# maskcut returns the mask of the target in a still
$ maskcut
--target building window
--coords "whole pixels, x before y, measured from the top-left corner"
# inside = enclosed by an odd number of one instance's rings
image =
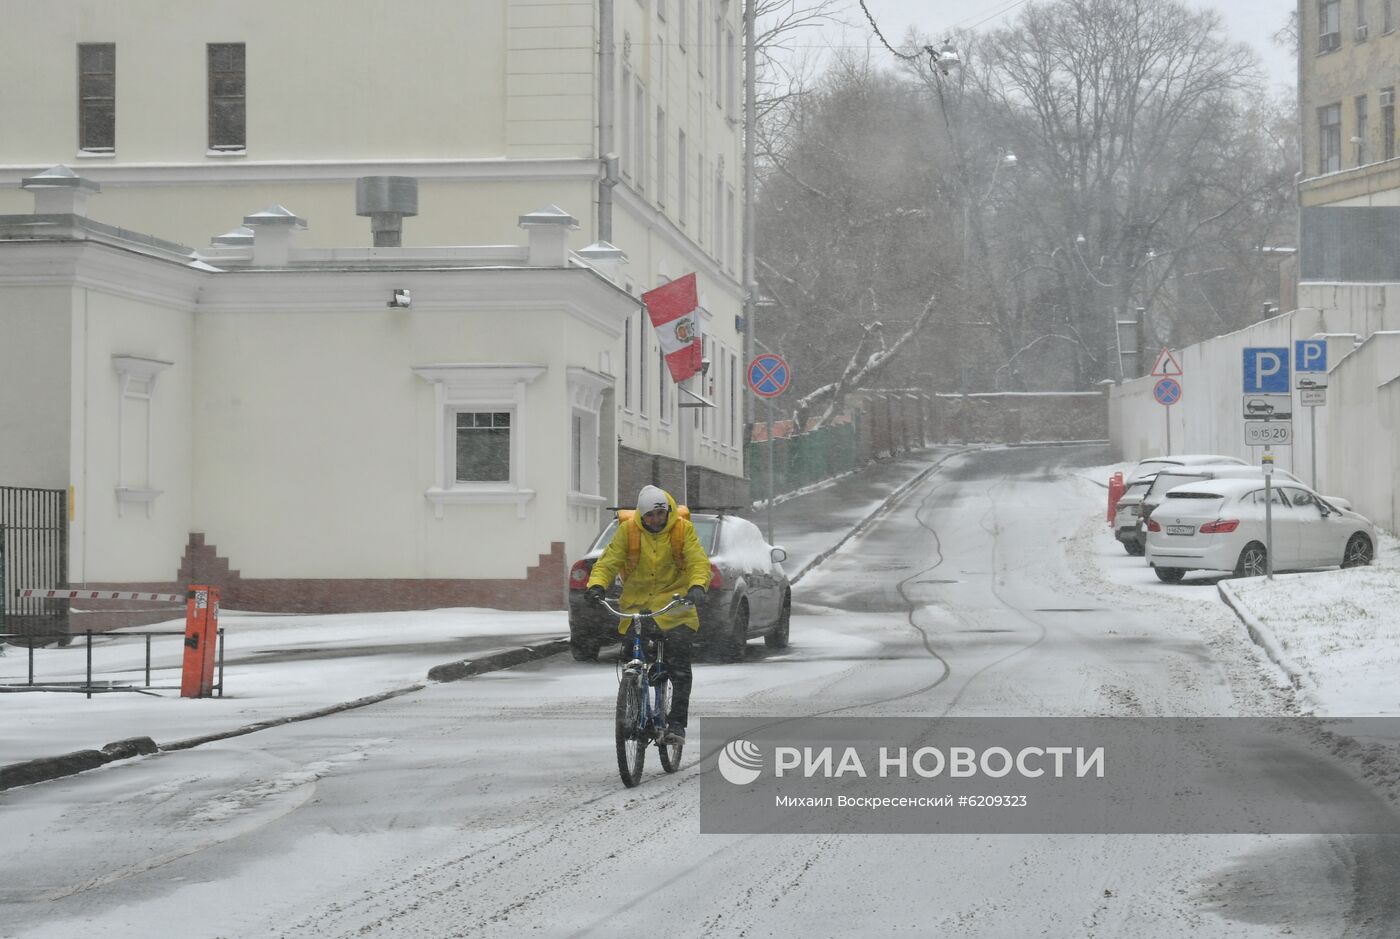
[[[510,480],[511,426],[512,413],[508,411],[484,412],[459,412],[455,416],[455,478],[457,482],[505,482]]]
[[[707,162],[699,148],[697,148],[697,170],[698,176],[697,197],[696,232],[696,243],[705,244],[706,206],[706,192],[708,187],[706,170]]]
[[[738,76],[737,45],[735,33],[731,30],[726,30],[726,56],[725,103],[727,114],[736,115],[738,110],[737,101],[737,80]]]
[[[1319,0],[1318,7],[1318,54],[1325,53],[1340,47],[1340,12],[1341,0]]]
[[[677,17],[678,39],[678,46],[682,52],[685,52],[687,43],[688,23],[688,13],[686,5],[687,0],[677,0]]]
[[[1368,22],[1366,7],[1367,0],[1355,0],[1356,39],[1359,41],[1365,39]]]
[[[79,150],[91,152],[113,152],[115,148],[115,43],[78,44],[79,72]]]
[[[655,131],[656,143],[656,200],[658,205],[665,208],[667,189],[666,185],[667,169],[667,132],[665,112],[662,108],[658,107],[656,113]]]
[[[737,227],[736,199],[734,190],[732,186],[726,188],[727,241],[729,249],[724,261],[732,272],[736,267],[739,241]]]
[[[1340,103],[1334,103],[1317,109],[1319,140],[1319,174],[1335,172],[1341,169],[1341,130]]]
[[[713,94],[715,103],[717,108],[723,108],[723,78],[724,74],[723,61],[723,39],[724,33],[722,15],[717,12],[713,24],[714,76]]]
[[[152,411],[156,386],[160,373],[172,366],[172,362],[141,356],[119,354],[112,357],[118,380],[116,427],[116,492],[118,516],[124,515],[124,506],[128,503],[145,503],[147,518],[151,513],[151,504],[162,492],[152,487],[153,449],[155,425]]]
[[[706,35],[706,13],[705,6],[706,0],[696,0],[695,4],[696,18],[696,30],[695,39],[697,50],[697,54],[695,58],[697,73],[703,78],[705,71],[706,56],[704,47]]]
[[[532,465],[528,459],[525,427],[527,386],[547,371],[545,366],[460,363],[416,367],[413,372],[433,386],[436,421],[442,432],[435,439],[434,479],[424,496],[436,506],[436,517],[443,518],[446,504],[515,503],[518,517],[525,518],[525,506],[536,493],[525,484]]]
[[[208,81],[208,148],[212,151],[237,151],[246,149],[246,86],[245,45],[241,43],[207,44]]]
[[[624,324],[623,409],[631,411],[633,407],[632,360],[634,339],[632,318],[628,317]]]
[[[1381,0],[1382,8],[1383,32],[1388,33],[1393,31],[1395,27],[1395,15],[1394,8],[1395,0]]]
[[[670,422],[668,386],[670,378],[664,352],[659,347],[657,351],[658,359],[658,415],[663,421]]]
[[[687,138],[684,130],[679,130],[677,151],[678,167],[677,203],[676,212],[679,223],[683,226],[686,224],[688,195],[687,166]]]
[[[635,178],[636,188],[640,191],[645,191],[647,164],[645,146],[647,133],[646,122],[646,95],[644,87],[639,79],[635,84],[634,91],[635,117],[633,158],[635,167]]]
[[[1395,99],[1394,87],[1381,90],[1380,96],[1382,129],[1382,145],[1383,159],[1388,160],[1395,158],[1396,154]]]
[[[630,70],[624,65],[621,74],[619,102],[621,114],[621,132],[620,161],[622,175],[630,177],[632,174],[632,162],[633,158],[632,143],[632,97],[631,93],[632,83]]]
[[[712,209],[713,215],[712,236],[713,256],[722,263],[726,253],[724,214],[724,199],[723,162],[721,158],[715,177],[713,204]]]
[[[642,416],[646,416],[648,412],[647,379],[648,340],[647,325],[647,314],[644,307],[637,314],[639,326],[637,383],[638,387],[638,413]]]
[[[1355,134],[1356,166],[1364,165],[1368,160],[1367,142],[1368,136],[1368,99],[1365,95],[1354,98],[1355,114]]]
[[[729,356],[730,365],[729,370],[729,410],[730,432],[729,442],[733,445],[739,444],[739,428],[740,400],[738,392],[738,364],[736,354],[731,352]]]

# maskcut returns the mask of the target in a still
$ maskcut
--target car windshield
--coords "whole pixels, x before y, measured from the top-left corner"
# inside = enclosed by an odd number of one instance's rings
[[[719,527],[717,518],[713,516],[694,516],[690,519],[695,528],[697,536],[707,555],[713,554],[717,532]],[[591,550],[601,550],[607,546],[617,529],[618,522],[615,517],[599,535],[593,544]]]

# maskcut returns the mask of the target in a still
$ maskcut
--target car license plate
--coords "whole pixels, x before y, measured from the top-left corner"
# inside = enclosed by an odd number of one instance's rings
[[[1164,527],[1168,535],[1194,535],[1195,527],[1191,525],[1168,525]]]

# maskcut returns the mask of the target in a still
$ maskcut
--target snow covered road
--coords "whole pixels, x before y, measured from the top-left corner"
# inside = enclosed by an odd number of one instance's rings
[[[197,937],[568,935],[748,935],[1158,936],[1395,935],[1400,917],[1389,885],[1400,859],[1395,837],[1192,835],[700,835],[696,754],[672,777],[651,765],[640,789],[622,789],[612,753],[613,665],[573,663],[565,656],[424,691],[367,708],[6,793],[0,853],[0,937],[145,936],[173,931]],[[1102,565],[1101,491],[1066,469],[1101,461],[1093,451],[1051,448],[988,452],[959,458],[915,488],[797,586],[791,648],[778,652],[753,643],[746,662],[698,666],[693,714],[704,716],[1173,715],[1273,715],[1292,707],[1288,690],[1227,609],[1188,593],[1138,589]]]

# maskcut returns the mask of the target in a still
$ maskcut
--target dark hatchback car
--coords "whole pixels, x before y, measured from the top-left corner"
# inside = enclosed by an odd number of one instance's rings
[[[791,603],[791,586],[781,564],[787,552],[766,542],[757,525],[734,515],[694,512],[690,517],[699,539],[711,561],[711,583],[699,613],[701,625],[699,640],[702,647],[729,661],[742,660],[748,640],[762,635],[769,648],[785,648],[788,644]],[[593,565],[611,540],[619,524],[616,517],[603,530],[585,556],[573,564],[569,577],[569,621],[572,654],[579,661],[595,661],[602,643],[618,641],[618,619],[585,599],[584,593]],[[614,601],[622,589],[616,579],[607,593]]]

